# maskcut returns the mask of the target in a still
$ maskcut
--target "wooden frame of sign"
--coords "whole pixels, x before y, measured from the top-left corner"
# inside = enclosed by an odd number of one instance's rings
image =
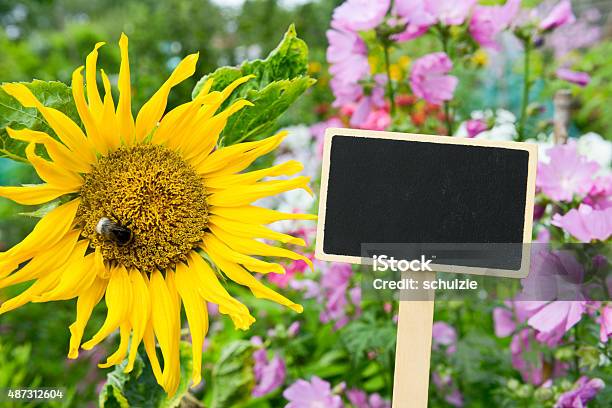
[[[477,232],[485,240],[472,242],[498,242],[531,243],[531,236],[537,162],[537,145],[524,143],[414,134],[335,128],[326,130],[324,142],[317,237],[315,252],[317,260],[364,264],[357,242],[389,242],[386,237],[394,237],[392,228],[402,228],[402,222],[386,224],[378,218],[389,235],[373,233],[375,239],[363,241],[365,230],[348,226],[352,216],[366,224],[370,221],[368,211],[377,206],[379,202],[394,202],[388,194],[355,204],[353,194],[370,170],[382,177],[393,172],[395,168],[380,164],[382,151],[386,149],[392,163],[394,159],[400,164],[397,169],[412,172],[397,179],[399,189],[391,191],[397,194],[402,209],[410,209],[411,202],[418,206],[414,191],[424,191],[407,187],[406,177],[420,181],[430,176],[437,191],[432,193],[432,208],[426,204],[416,210],[434,213],[418,214],[412,221],[421,226],[410,236],[413,240],[422,232],[427,242],[435,242],[436,236],[425,231],[421,219],[436,223],[438,230],[447,230],[446,224],[462,218],[464,225],[455,225],[455,233],[441,238],[466,237],[462,228]],[[393,400],[393,408],[426,407],[428,398],[429,371],[434,304],[434,291],[428,291],[425,300],[413,301],[400,301],[397,340]],[[501,277],[521,278],[527,276],[529,261],[529,251],[523,251],[520,268],[511,270],[486,267],[432,264],[433,270],[443,272],[483,274]],[[463,200],[469,201],[474,194],[469,185],[456,187],[457,181],[473,182],[472,189],[489,188],[487,205],[494,206],[490,214],[480,213],[492,225],[495,216],[506,217],[497,227],[499,231],[491,235],[486,232],[495,229],[493,225],[475,226],[478,220],[471,219],[478,211],[470,211],[468,204],[463,205]],[[331,213],[335,217],[331,222],[326,217],[332,217],[328,209],[330,188],[345,189],[332,195],[336,206],[344,200],[342,193],[346,194],[349,215],[335,207]],[[445,207],[438,205],[440,197],[448,199],[450,208],[453,204],[460,210],[456,215],[445,211],[438,218],[435,212]],[[435,272],[408,272],[403,274],[420,281],[435,279]],[[412,153],[425,154],[411,167],[406,161],[411,159],[400,152],[404,147],[412,149]],[[459,166],[455,172],[436,172],[435,162],[440,157],[438,168],[454,164]],[[495,182],[508,179],[508,187],[495,190]],[[467,168],[464,177],[453,180],[449,179],[462,171],[462,166]],[[491,168],[491,174],[478,175],[471,172]],[[332,155],[332,145],[336,137],[340,142]],[[465,165],[454,159],[465,153]],[[408,188],[413,195],[402,196],[402,188]],[[419,165],[426,171],[434,171],[432,175],[419,173]],[[448,178],[448,184],[440,183],[439,177]],[[376,184],[368,184],[366,179],[365,188],[376,188]],[[345,247],[342,235],[348,236]],[[326,221],[329,228],[334,223],[331,232],[326,229]],[[337,172],[331,179],[329,173],[333,171]],[[499,192],[499,202],[493,200]],[[336,165],[334,159],[345,163]],[[504,234],[509,229],[514,235]],[[351,149],[356,153],[353,160]],[[385,208],[389,213],[395,209]],[[462,242],[458,240],[441,242]],[[375,167],[368,168],[371,162]]]

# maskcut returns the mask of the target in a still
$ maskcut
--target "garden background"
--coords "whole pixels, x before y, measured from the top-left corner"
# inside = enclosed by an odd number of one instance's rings
[[[267,137],[278,127],[291,132],[279,151],[257,166],[294,158],[304,163],[314,191],[318,190],[322,132],[328,125],[507,140],[526,140],[541,145],[534,236],[537,241],[609,243],[612,230],[611,123],[612,63],[612,3],[608,1],[479,1],[376,1],[222,0],[32,1],[0,1],[0,81],[59,80],[69,85],[73,68],[80,66],[96,41],[116,42],[123,31],[129,36],[135,107],[140,107],[186,54],[201,52],[196,74],[171,91],[168,108],[190,99],[197,80],[217,68],[267,56],[283,40],[296,52],[301,77],[315,78],[301,97],[289,101],[282,116],[266,125]],[[65,387],[66,399],[51,406],[115,406],[124,400],[135,406],[280,407],[388,407],[392,392],[397,304],[362,299],[359,272],[347,265],[320,263],[311,272],[302,261],[286,263],[286,275],[261,278],[305,307],[303,315],[251,296],[243,288],[231,287],[258,320],[248,332],[236,331],[228,318],[213,313],[204,351],[203,383],[190,391],[183,383],[176,398],[168,402],[143,363],[133,376],[96,366],[117,346],[118,335],[74,360],[67,360],[69,325],[74,319],[74,300],[47,304],[32,303],[0,317],[0,387]],[[562,302],[487,302],[471,299],[436,302],[429,406],[504,407],[612,407],[612,350],[607,339],[612,333],[612,304],[604,301]],[[0,251],[20,241],[37,222],[27,208],[0,198]],[[37,182],[34,171],[7,147],[6,134],[0,134],[0,185]],[[285,211],[316,212],[316,200],[301,192],[292,192],[265,204]],[[303,237],[309,246],[298,250],[312,258],[315,224],[292,222],[277,227]],[[119,51],[114,45],[100,54],[113,82],[118,77]],[[608,259],[600,256],[589,260],[580,273],[609,270]],[[105,313],[103,303],[95,311],[85,337],[101,325]],[[0,302],[19,292],[14,288],[0,290]],[[0,114],[0,129],[7,125],[6,115]],[[7,103],[8,96],[0,93],[0,107]]]

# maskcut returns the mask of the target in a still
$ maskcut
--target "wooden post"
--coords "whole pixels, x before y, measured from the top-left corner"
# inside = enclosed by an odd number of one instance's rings
[[[430,372],[430,363],[435,290],[416,290],[419,296],[429,300],[399,301],[399,308],[393,395],[392,408],[426,408],[428,404],[428,395]],[[407,272],[402,274],[402,278],[413,279],[417,280],[421,289],[423,280],[435,280],[435,272]]]
[[[561,89],[556,92],[553,99],[554,109],[553,123],[554,127],[553,134],[553,138],[554,144],[566,144],[568,137],[568,127],[570,119],[571,107],[572,100],[570,91],[566,89]]]

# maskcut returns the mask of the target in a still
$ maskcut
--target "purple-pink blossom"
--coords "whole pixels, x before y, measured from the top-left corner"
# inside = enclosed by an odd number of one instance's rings
[[[395,0],[393,8],[393,14],[399,18],[402,22],[406,24],[406,29],[401,33],[393,37],[394,40],[399,41],[406,41],[417,37],[425,33],[431,25],[432,25],[436,22],[436,18],[426,8],[427,2],[424,0]]]
[[[350,31],[338,30],[331,29],[327,31],[326,35],[329,43],[326,54],[327,61],[331,64],[329,71],[335,77],[339,78],[346,83],[355,83],[369,74],[370,68],[367,58],[367,48],[365,43],[358,34]]]
[[[579,408],[586,407],[588,402],[594,398],[597,394],[600,391],[606,386],[602,379],[596,378],[590,379],[583,375],[576,383],[573,389],[562,394],[558,399],[554,406],[556,408]]]
[[[311,408],[315,407],[336,408],[343,408],[343,403],[341,397],[332,393],[330,384],[316,376],[313,376],[310,381],[299,379],[284,391],[283,395],[289,402],[284,408]]]
[[[389,8],[390,0],[379,0],[375,1],[367,0],[348,0],[334,10],[332,22],[332,27],[337,28],[355,31],[363,31],[372,29],[379,25],[383,20]]]
[[[387,79],[385,75],[380,74],[374,76],[374,83],[372,88],[369,92],[369,94],[364,94],[357,103],[351,116],[350,123],[352,126],[366,128],[364,125],[368,121],[370,126],[374,126],[379,121],[385,121],[385,119],[380,117],[381,113],[375,114],[379,117],[371,118],[372,113],[385,105],[384,93],[385,95],[384,86],[386,85]],[[383,129],[372,129],[375,130],[385,130]],[[385,112],[381,112],[383,116]]]
[[[612,207],[601,210],[597,210],[585,204],[581,204],[578,209],[572,209],[563,215],[555,214],[552,219],[552,224],[563,229],[582,242],[590,242],[594,240],[606,241],[612,234]]]
[[[559,377],[564,375],[567,368],[567,364],[557,362],[554,366],[553,371],[549,373],[546,366],[550,367],[550,364],[545,361],[541,352],[534,352],[532,345],[533,340],[531,336],[530,329],[526,328],[520,331],[513,336],[510,346],[512,366],[519,371],[524,381],[536,385],[540,385],[548,379],[548,374],[552,377]]]
[[[594,181],[594,174],[599,170],[599,166],[596,162],[588,161],[586,157],[581,155],[577,151],[577,147],[575,141],[571,141],[566,144],[552,147],[547,152],[550,159],[549,163],[539,163],[536,181],[536,185],[545,194],[554,200],[571,202],[575,194],[583,196],[590,191]]]
[[[453,98],[454,91],[458,83],[457,77],[451,75],[447,75],[453,66],[452,62],[448,56],[442,52],[436,52],[424,56],[414,61],[410,77],[410,85],[415,95],[433,104],[439,105],[444,102]]]
[[[444,396],[444,400],[449,404],[454,407],[460,408],[464,406],[463,396],[454,383],[452,378],[449,374],[442,375],[435,371],[432,375],[432,379],[434,384],[437,388],[440,393]]]
[[[575,22],[575,17],[572,11],[571,4],[570,0],[563,0],[555,6],[551,11],[548,16],[543,19],[539,24],[539,28],[543,30],[551,30],[562,26],[568,24]]]
[[[508,0],[504,6],[475,6],[469,24],[469,31],[473,38],[477,42],[483,47],[498,49],[497,37],[501,32],[507,28],[518,13],[520,8],[520,0]]]
[[[354,388],[346,391],[346,395],[349,401],[354,408],[391,408],[390,402],[382,398],[378,393],[373,393],[369,397],[365,391]]]
[[[557,345],[566,332],[579,322],[586,310],[587,301],[553,301],[544,306],[528,319],[527,324],[538,331],[536,338],[540,343],[544,343],[550,346]]]
[[[594,181],[592,187],[583,201],[583,203],[590,205],[593,208],[599,210],[606,209],[612,207],[612,175],[608,174],[608,175],[597,177]]]
[[[455,329],[447,323],[440,321],[433,323],[432,332],[432,346],[433,350],[438,349],[442,346],[446,349],[446,354],[451,354],[456,351],[456,347],[457,335]]]
[[[612,334],[612,305],[609,304],[602,307],[600,313],[599,321],[600,325],[600,340],[605,343]]]
[[[489,127],[485,121],[480,119],[471,119],[467,121],[466,122],[466,128],[468,135],[468,137],[472,138],[484,131],[488,129]]]
[[[286,368],[284,360],[280,357],[276,355],[269,362],[267,355],[267,351],[263,348],[254,351],[253,355],[254,363],[254,367],[253,367],[256,384],[252,391],[252,395],[256,397],[260,397],[268,394],[276,390],[284,383],[286,376]]]
[[[566,81],[583,87],[589,84],[591,78],[589,74],[585,72],[577,71],[572,70],[564,68],[560,68],[556,71],[556,75],[558,78]]]
[[[472,8],[475,4],[477,0],[428,0],[426,3],[426,7],[430,14],[431,14],[435,17],[437,21],[445,25],[459,25],[463,23],[470,13]]]

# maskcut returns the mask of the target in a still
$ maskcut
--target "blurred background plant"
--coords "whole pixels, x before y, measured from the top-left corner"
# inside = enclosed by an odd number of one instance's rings
[[[306,94],[287,103],[288,110],[275,121],[265,122],[269,133],[281,126],[292,132],[270,163],[294,158],[303,162],[316,190],[320,169],[322,133],[329,125],[507,140],[527,140],[541,145],[534,238],[542,242],[609,242],[612,231],[611,123],[610,2],[589,1],[441,0],[335,0],[158,1],[0,0],[0,77],[2,81],[60,80],[66,84],[96,41],[115,41],[123,30],[130,36],[136,109],[157,89],[184,55],[200,50],[198,73],[170,93],[169,109],[189,99],[198,79],[224,66],[265,57],[278,43],[290,22],[308,47],[307,72],[282,72],[289,78],[308,75],[318,80],[294,85]],[[257,320],[249,332],[236,332],[230,322],[213,313],[204,352],[203,384],[189,391],[184,383],[179,394],[186,406],[227,407],[328,407],[385,408],[392,394],[397,304],[361,299],[360,271],[346,265],[317,262],[313,273],[302,260],[286,264],[287,275],[261,278],[305,306],[301,315],[249,296],[240,286],[230,288],[256,314]],[[612,352],[607,338],[612,334],[612,304],[605,302],[544,302],[528,306],[523,302],[491,303],[470,299],[436,303],[430,406],[509,407],[612,407]],[[175,406],[181,398],[164,402],[145,364],[131,376],[96,367],[118,338],[72,362],[67,361],[68,325],[74,318],[74,301],[55,303],[53,309],[32,303],[0,318],[0,388],[17,385],[66,387],[65,406],[113,406],[124,398],[134,406]],[[31,230],[36,218],[17,214],[32,210],[0,199],[0,250],[10,247]],[[571,121],[565,125],[571,142],[554,147],[554,96],[560,89],[571,92]],[[0,185],[36,182],[33,170],[20,161],[0,157]],[[286,211],[315,212],[317,202],[299,191],[262,204]],[[309,246],[299,249],[312,258],[315,231],[309,223],[282,223],[278,228],[303,237]],[[119,57],[117,47],[104,47],[100,53],[112,82],[117,80]],[[225,134],[228,143],[265,134]],[[96,310],[86,336],[101,324],[102,310]],[[610,263],[601,257],[589,265],[594,269]],[[0,301],[16,294],[4,288]],[[0,156],[11,152],[2,144]],[[225,70],[213,73],[222,80]]]

